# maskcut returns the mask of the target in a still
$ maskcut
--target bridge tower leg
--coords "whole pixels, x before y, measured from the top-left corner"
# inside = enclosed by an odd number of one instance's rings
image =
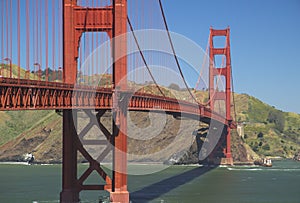
[[[85,150],[79,140],[76,130],[76,112],[69,110],[63,110],[63,180],[62,191],[60,197],[61,203],[70,203],[79,202],[79,192],[82,190],[96,190],[105,189],[110,192],[110,197],[112,202],[120,202],[124,203],[129,202],[129,194],[127,190],[127,106],[126,98],[127,82],[127,39],[125,34],[127,31],[127,0],[113,0],[111,5],[104,7],[90,8],[77,5],[77,0],[63,0],[63,82],[73,85],[76,84],[77,76],[77,66],[78,52],[81,35],[85,32],[106,32],[111,39],[112,52],[114,61],[113,66],[113,107],[112,111],[113,117],[113,129],[112,136],[109,140],[113,146],[113,176],[111,180],[100,167],[99,161],[93,159]],[[83,182],[93,170],[97,171],[108,184],[104,187],[97,185],[83,185]],[[83,156],[89,161],[90,167],[78,180],[77,175],[77,151],[80,151]],[[102,129],[109,138],[108,130]]]
[[[77,136],[76,129],[76,117],[73,118],[72,110],[63,110],[63,152],[62,179],[62,191],[60,195],[60,201],[63,203],[75,202],[79,202],[79,191],[77,187],[77,158],[76,137]],[[75,32],[71,32],[74,20],[73,15],[73,8],[76,4],[76,2],[71,0],[66,0],[62,2],[64,3],[63,18],[64,25],[63,30],[63,64],[64,72],[63,79],[65,83],[76,84],[76,74],[77,66],[76,53],[74,49],[75,39]]]
[[[111,195],[111,202],[129,202],[129,194],[127,190],[127,106],[128,106],[126,93],[127,89],[127,38],[126,34],[127,30],[127,0],[114,0],[113,3],[114,16],[113,33],[113,57],[114,61],[113,66],[113,86],[114,90],[113,97],[113,132],[114,138],[113,161],[113,185]]]
[[[227,121],[232,121],[231,112],[231,67],[230,44],[230,30],[229,28],[222,30],[217,30],[210,27],[210,36],[209,45],[210,43],[209,54],[210,59],[209,68],[209,86],[210,106],[211,110],[216,110],[217,102],[225,102],[225,109],[221,109],[219,113],[223,113]],[[233,163],[231,152],[230,142],[231,136],[230,132],[231,130],[229,126],[226,126],[226,129],[224,131],[225,140],[225,147],[226,146],[223,150],[225,157],[221,159],[221,164],[228,164],[232,165]],[[221,48],[215,48],[213,42],[213,38],[216,36],[224,36],[226,42],[225,47]],[[220,76],[224,76],[226,85],[225,87],[225,91],[219,91],[217,85],[218,83],[216,82]],[[216,67],[216,64],[214,63],[216,55],[223,55],[223,59],[227,62],[221,67]],[[224,141],[221,137],[220,142]],[[218,146],[222,146],[221,144]]]

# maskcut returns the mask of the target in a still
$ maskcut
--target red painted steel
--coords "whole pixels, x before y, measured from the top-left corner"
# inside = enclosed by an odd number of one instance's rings
[[[77,156],[76,139],[77,135],[76,128],[76,121],[77,121],[75,112],[69,109],[70,110],[63,110],[63,128],[62,130],[63,134],[63,159],[62,170],[63,174],[62,181],[62,191],[60,194],[60,202],[64,203],[75,202],[79,202],[79,190],[77,182]]]
[[[113,50],[113,86],[114,90],[112,95],[113,103],[112,109],[113,115],[113,136],[114,140],[113,157],[113,184],[111,194],[111,202],[129,202],[129,194],[127,188],[127,107],[128,99],[126,95],[127,89],[127,17],[127,0],[113,0],[113,37],[112,41],[113,45],[112,52]]]
[[[77,156],[76,139],[77,135],[76,128],[77,116],[75,112],[73,118],[72,109],[63,109],[63,152],[62,191],[60,194],[60,203],[75,202],[79,202],[79,188],[77,184]],[[79,41],[75,38],[74,23],[74,14],[73,10],[76,5],[76,0],[63,0],[63,65],[64,69],[63,74],[63,82],[70,84],[75,84],[77,75],[77,50],[78,48],[76,40]],[[71,92],[61,92],[62,100],[67,106],[71,106],[71,102],[64,100],[65,96],[70,96]]]
[[[51,82],[27,80],[21,79],[0,78],[0,111],[15,110],[49,110],[80,109],[112,110],[113,106],[112,97],[113,93],[112,89],[104,88],[98,88],[86,86],[76,86],[69,84]],[[223,116],[214,112],[208,107],[201,105],[166,97],[142,93],[134,93],[129,90],[126,92],[122,92],[129,94],[128,109],[130,111],[149,111],[166,112],[170,114],[178,114],[182,113],[185,116],[197,119],[209,123],[211,118],[226,125],[230,125],[231,123],[225,120]]]
[[[73,110],[64,110],[65,117],[63,117],[64,129],[69,133],[64,135],[63,142],[68,143],[68,145],[64,145],[64,153],[69,153],[77,155],[77,151],[81,153],[84,158],[89,162],[89,166],[78,179],[77,176],[77,167],[77,156],[71,156],[67,155],[67,157],[73,159],[68,159],[64,160],[63,167],[63,172],[68,171],[68,174],[64,174],[63,181],[63,190],[61,193],[61,202],[79,202],[79,192],[83,190],[111,190],[112,186],[112,180],[105,172],[101,167],[99,161],[102,161],[104,157],[108,154],[107,152],[111,151],[111,147],[113,137],[100,121],[101,116],[105,113],[105,110],[99,110],[95,117],[91,110],[84,110],[85,114],[90,118],[90,121],[78,135],[75,128],[74,121],[76,121],[77,111]],[[92,144],[98,143],[96,144],[106,145],[108,150],[104,150],[100,156],[96,159],[92,158],[92,157],[86,150],[83,146],[83,144],[90,144],[86,141],[92,141]],[[105,136],[108,142],[101,142],[93,140],[84,140],[84,136],[91,130],[93,126],[98,126]],[[89,185],[85,184],[84,182],[94,170],[99,174],[99,184]],[[101,178],[107,182],[104,184],[100,184]],[[83,139],[81,142],[79,138]]]
[[[101,8],[87,8],[76,5],[77,0],[64,0],[64,11],[63,15],[64,21],[64,55],[65,59],[64,60],[67,64],[64,65],[63,76],[63,80],[65,83],[74,84],[76,83],[77,73],[77,62],[80,39],[81,35],[85,32],[107,32],[110,37],[112,37],[113,25],[113,7],[109,6]]]
[[[127,32],[127,0],[114,0],[111,6],[100,8],[84,8],[77,5],[77,1],[73,0],[65,0],[63,16],[64,20],[64,64],[63,79],[64,83],[75,84],[77,77],[77,62],[80,38],[83,33],[93,31],[97,32],[101,31],[107,32],[112,41],[112,50],[114,62],[113,67],[113,91],[111,96],[112,102],[113,120],[113,145],[115,146],[113,152],[113,173],[111,193],[111,200],[114,202],[129,202],[129,194],[127,190],[127,121],[126,119],[127,103],[121,103],[120,93],[127,90],[127,58],[126,54],[127,50],[127,37],[123,34]],[[61,202],[65,202],[74,201],[79,195],[78,185],[64,184],[66,182],[71,183],[74,178],[74,173],[67,174],[68,170],[63,170],[63,191],[61,197]],[[69,160],[70,159],[74,161],[74,157],[77,156],[76,151],[71,149],[70,144],[76,142],[70,138],[63,143],[65,150],[63,150],[64,156],[63,160]],[[70,137],[71,131],[73,127],[67,124],[63,132],[63,137]],[[69,111],[64,110],[63,115],[69,117]],[[66,92],[71,100],[70,92]],[[76,193],[73,188],[78,188]],[[89,103],[85,99],[84,104]],[[77,171],[76,167],[71,169]],[[71,104],[70,100],[66,103]],[[94,17],[100,17],[100,20]],[[91,187],[84,187],[88,189]],[[88,97],[94,99],[93,97]]]
[[[231,114],[231,67],[230,44],[230,30],[229,28],[222,30],[217,30],[210,27],[209,50],[210,61],[209,68],[209,84],[210,106],[211,110],[213,111],[215,107],[216,101],[225,101],[225,117],[227,122],[231,123],[232,119]],[[226,158],[232,160],[230,144],[230,131],[232,126],[228,125],[227,127],[226,142],[226,147],[225,154]],[[225,91],[218,91],[215,85],[215,79],[219,76],[225,76],[226,84]],[[216,36],[225,36],[226,43],[224,48],[215,48],[213,42],[213,38]],[[226,62],[225,67],[215,67],[214,60],[216,55],[224,55]]]

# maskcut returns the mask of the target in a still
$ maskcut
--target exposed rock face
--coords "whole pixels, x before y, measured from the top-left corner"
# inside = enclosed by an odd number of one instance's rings
[[[176,153],[169,158],[165,163],[168,164],[176,165],[183,164],[195,164],[199,163],[199,158],[198,152],[201,148],[203,143],[204,138],[206,136],[204,132],[203,136],[197,137],[196,138],[192,146],[187,150]],[[247,149],[247,147],[240,137],[233,131],[231,139],[232,139],[232,147],[231,145],[233,160],[237,163],[253,163],[256,158],[258,158],[258,157],[251,149]]]
[[[130,112],[128,120],[128,161],[141,162],[163,162],[167,164],[198,164],[198,150],[202,146],[207,128],[200,125],[204,130],[202,135],[193,135],[193,131],[199,127],[199,122],[192,120],[183,119],[183,120],[176,119],[169,115],[163,115],[155,113],[141,112]],[[61,116],[55,114],[46,125],[40,126],[29,131],[25,132],[13,140],[0,147],[0,161],[23,161],[23,155],[32,152],[35,157],[35,163],[62,163],[62,135],[61,131],[62,127]],[[233,143],[232,150],[234,161],[249,161],[249,155],[241,139],[234,133],[232,143]],[[97,127],[95,126],[84,139],[107,139],[101,133]],[[111,132],[111,113],[107,112],[101,119],[101,123]],[[83,129],[89,121],[88,117],[83,113],[77,117],[84,120],[78,121],[78,128]],[[97,157],[99,153],[99,147],[84,146],[91,148],[86,148],[91,153],[95,153],[94,157]],[[78,152],[78,162],[85,162],[84,158]],[[106,157],[105,161],[111,161],[111,153]]]
[[[298,151],[295,155],[293,159],[297,161],[300,161],[300,151]]]
[[[34,137],[27,139],[23,137],[22,139],[17,142],[11,143],[11,142],[4,146],[4,150],[1,150],[0,160],[3,161],[14,161],[18,162],[20,161],[24,161],[24,154],[31,152],[35,147],[39,145],[45,140],[47,136],[41,134]]]
[[[14,139],[8,142],[0,147],[0,161],[15,161],[17,162],[24,161],[24,154],[31,153],[35,156],[34,163],[60,163],[62,160],[62,153],[61,136],[57,136],[61,134],[61,117],[55,114],[50,117],[49,122],[44,125],[40,125],[30,130],[23,133]]]
[[[192,164],[196,164],[199,163],[198,154],[198,150],[197,146],[196,141],[194,141],[192,146],[187,150],[178,152],[173,155],[166,161],[163,163],[170,165]]]
[[[191,120],[179,120],[170,115],[144,112],[130,112],[128,118],[128,161],[137,162],[162,162],[168,159],[171,155],[181,151],[189,149],[192,143],[193,137],[192,133],[199,122]],[[61,116],[54,114],[54,118],[48,123],[42,126],[37,127],[20,135],[16,138],[5,144],[0,147],[0,161],[23,161],[22,156],[27,153],[32,152],[35,157],[35,163],[62,163],[62,125]],[[96,125],[86,135],[83,139],[89,139],[106,140],[106,138]],[[81,112],[78,116],[78,134],[88,124],[89,120],[88,116]],[[83,145],[93,157],[97,158],[101,152],[106,146],[96,146]],[[107,112],[101,119],[101,123],[111,132],[111,113]],[[111,161],[111,152],[105,157],[104,161]],[[78,155],[78,161],[81,162],[85,161],[79,152]]]

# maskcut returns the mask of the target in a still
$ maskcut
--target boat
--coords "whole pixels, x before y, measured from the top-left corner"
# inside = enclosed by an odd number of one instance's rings
[[[257,160],[253,163],[256,165],[258,165],[266,167],[272,167],[272,160],[268,158],[263,158],[259,160]]]
[[[262,166],[268,167],[272,167],[272,163],[271,159],[265,158],[264,157]]]

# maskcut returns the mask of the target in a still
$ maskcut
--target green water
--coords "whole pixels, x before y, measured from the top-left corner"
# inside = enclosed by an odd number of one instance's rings
[[[263,203],[267,202],[274,203],[278,202],[287,203],[300,203],[300,163],[289,160],[283,161],[273,161],[273,168],[253,167],[224,167],[212,168],[193,166],[173,166],[157,173],[146,175],[130,175],[128,178],[128,188],[131,194],[130,198],[132,202],[188,202],[228,202]],[[61,189],[61,165],[16,165],[0,164],[0,203],[18,202],[58,202]],[[97,192],[83,192],[81,195],[82,202],[97,202],[98,197],[104,195]],[[156,165],[131,165],[129,168],[131,173],[137,173],[142,170],[154,169],[160,167]],[[83,171],[86,166],[80,165],[79,170]],[[93,176],[92,181],[97,180]]]

